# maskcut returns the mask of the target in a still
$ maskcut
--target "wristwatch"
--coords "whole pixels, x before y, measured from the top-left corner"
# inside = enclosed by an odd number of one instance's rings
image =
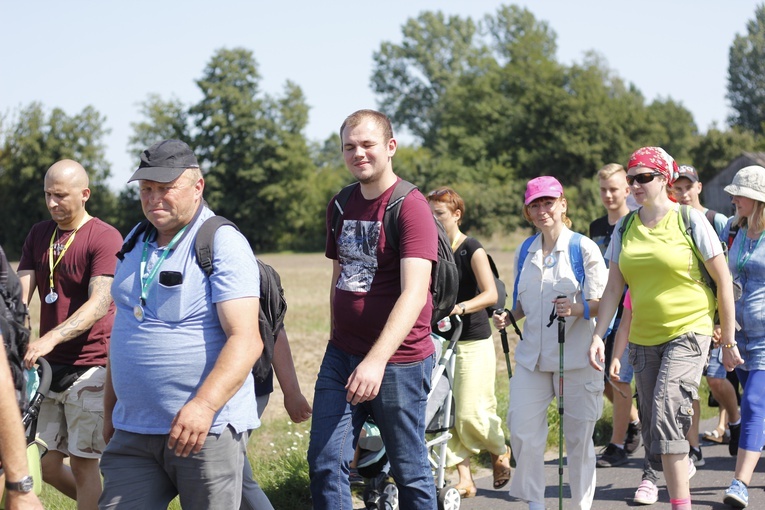
[[[458,303],[457,305],[461,310],[460,316],[461,315],[465,315],[466,311],[466,307],[464,303]]]
[[[5,481],[5,488],[10,491],[15,491],[24,493],[28,493],[32,491],[34,487],[33,476],[27,475],[17,482]]]

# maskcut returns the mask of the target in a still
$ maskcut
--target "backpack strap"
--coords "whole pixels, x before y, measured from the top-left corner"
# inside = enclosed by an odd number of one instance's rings
[[[204,273],[209,278],[213,271],[213,260],[214,254],[213,243],[215,232],[221,227],[227,225],[239,230],[235,223],[221,216],[215,215],[204,221],[197,232],[194,245],[197,261]]]
[[[386,236],[386,243],[398,253],[400,239],[398,221],[400,214],[401,204],[408,194],[418,188],[413,184],[404,180],[400,180],[395,186],[385,210],[383,218],[383,226]]]
[[[521,272],[531,244],[540,234],[538,233],[527,238],[522,244],[520,249],[515,278],[514,284],[513,295],[513,309],[515,308],[517,303],[518,287]]]
[[[583,317],[586,321],[590,319],[590,314],[589,305],[584,296],[584,290],[585,274],[584,265],[581,247],[581,243],[583,235],[577,232],[573,232],[571,239],[568,246],[569,256],[570,262],[575,274],[576,278],[579,283],[582,294],[582,301],[584,309]]]
[[[629,229],[634,221],[634,216],[639,210],[638,208],[637,210],[633,210],[627,213],[622,221],[619,231],[621,238],[621,243],[623,248],[625,234]]]
[[[708,209],[705,213],[706,218],[713,227],[714,227],[715,223],[715,218],[718,212],[710,209]]]
[[[132,234],[128,236],[125,240],[121,248],[116,255],[120,261],[124,260],[124,256],[134,248],[141,234],[144,234],[148,229],[150,224],[148,220],[143,220],[133,229]]]
[[[730,252],[730,250],[737,234],[739,230],[739,226],[738,225],[731,222],[729,229],[728,235],[727,242],[728,251]]]
[[[355,182],[342,188],[335,198],[332,219],[330,223],[330,227],[333,235],[336,239],[339,234],[344,213],[344,208],[354,190],[359,186],[359,182]]]

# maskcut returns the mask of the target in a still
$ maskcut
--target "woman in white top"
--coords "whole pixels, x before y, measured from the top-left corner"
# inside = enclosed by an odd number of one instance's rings
[[[527,501],[531,510],[544,509],[544,456],[547,438],[547,407],[559,393],[560,359],[556,316],[565,318],[564,368],[564,408],[563,423],[573,508],[590,509],[594,495],[596,457],[592,438],[593,430],[602,410],[603,377],[588,364],[588,348],[595,325],[590,318],[597,314],[598,302],[607,282],[607,270],[599,249],[593,241],[570,230],[571,222],[566,215],[568,205],[561,185],[554,177],[542,176],[528,182],[525,197],[524,216],[540,232],[528,246],[527,255],[521,265],[519,260],[523,247],[516,254],[516,274],[520,266],[517,288],[517,300],[511,312],[516,321],[524,317],[523,339],[515,349],[516,369],[510,384],[510,401],[508,415],[512,449],[516,459],[516,468],[509,491],[511,496]],[[578,244],[584,277],[583,286],[578,280],[570,257],[572,241]],[[506,327],[507,313],[494,317],[497,328]]]

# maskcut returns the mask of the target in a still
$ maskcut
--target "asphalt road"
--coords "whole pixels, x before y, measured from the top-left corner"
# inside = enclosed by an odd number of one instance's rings
[[[650,507],[633,503],[632,499],[635,491],[641,480],[643,450],[642,445],[630,458],[628,463],[615,468],[597,468],[597,487],[592,510],[608,510],[635,507],[651,508],[653,510],[671,510],[668,494],[662,480],[659,484],[659,501]],[[735,465],[735,458],[729,455],[727,446],[702,441],[702,450],[705,461],[705,466],[697,468],[697,473],[691,480],[691,495],[694,509],[731,509],[722,503],[724,492],[732,478]],[[510,499],[506,488],[499,490],[492,490],[492,479],[490,475],[475,479],[479,490],[474,498],[462,499],[460,510],[528,509],[527,503]],[[547,462],[545,470],[547,487],[545,495],[546,508],[552,510],[559,509],[558,492],[558,462],[556,452],[552,452],[552,459]],[[758,466],[749,489],[749,508],[758,510],[765,509],[765,481],[762,466]],[[564,493],[563,508],[570,508],[570,493],[567,483],[567,471],[564,467]],[[700,431],[713,429],[717,422],[716,418],[701,422]]]

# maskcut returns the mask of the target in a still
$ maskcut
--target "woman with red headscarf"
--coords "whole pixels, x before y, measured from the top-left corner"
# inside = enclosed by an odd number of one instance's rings
[[[729,371],[740,361],[734,340],[734,309],[732,283],[721,245],[712,227],[700,212],[690,208],[690,225],[684,225],[679,205],[670,199],[667,191],[677,177],[678,167],[672,157],[659,147],[644,147],[634,152],[629,160],[627,180],[639,208],[634,215],[623,218],[616,226],[605,258],[610,259],[608,283],[598,309],[598,322],[590,349],[590,364],[601,371],[604,358],[603,336],[621,298],[625,283],[630,287],[634,324],[640,325],[630,331],[630,360],[635,372],[643,439],[650,465],[664,472],[673,510],[691,509],[689,479],[695,471],[688,459],[689,446],[686,437],[693,415],[692,402],[697,396],[698,386],[714,328],[715,296],[703,280],[697,251],[703,260],[703,265],[717,284],[717,299],[724,350],[724,364]],[[656,499],[658,491],[653,481],[644,479],[636,493],[636,500]],[[611,371],[619,373],[619,362],[624,346],[615,344]],[[684,228],[692,238],[694,248],[684,232]]]

